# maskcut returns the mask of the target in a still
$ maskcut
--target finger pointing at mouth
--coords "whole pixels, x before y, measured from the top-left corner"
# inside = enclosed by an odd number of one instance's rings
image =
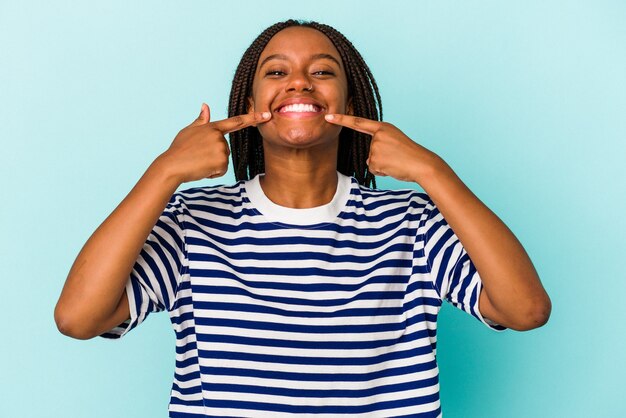
[[[344,126],[349,128],[366,134],[373,135],[381,128],[382,122],[377,121],[364,118],[341,114],[328,114],[324,116],[327,122],[334,124]]]
[[[271,117],[271,112],[255,112],[236,116],[212,123],[213,127],[225,134],[240,130],[257,124],[267,122]]]

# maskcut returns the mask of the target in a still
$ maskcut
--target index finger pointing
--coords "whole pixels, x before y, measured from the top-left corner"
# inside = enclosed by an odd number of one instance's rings
[[[271,116],[270,112],[256,112],[232,117],[211,123],[210,125],[225,134],[239,130],[260,123],[268,121]]]
[[[372,120],[365,118],[348,115],[340,114],[326,114],[325,119],[330,123],[331,123],[347,127],[357,131],[371,135],[377,132],[380,128],[382,124],[381,122]]]

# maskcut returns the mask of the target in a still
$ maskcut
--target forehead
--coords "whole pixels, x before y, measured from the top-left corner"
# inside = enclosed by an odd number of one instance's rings
[[[319,54],[329,54],[335,57],[341,64],[341,58],[338,51],[330,39],[323,33],[315,29],[307,27],[289,27],[282,30],[272,37],[264,49],[259,58],[260,63],[268,56],[278,54],[294,60],[302,59]]]

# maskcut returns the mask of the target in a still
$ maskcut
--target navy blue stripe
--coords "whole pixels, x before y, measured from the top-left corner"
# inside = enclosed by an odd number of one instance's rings
[[[259,411],[268,411],[301,414],[360,414],[389,409],[414,406],[437,401],[439,398],[439,393],[429,395],[388,401],[377,402],[365,405],[295,405],[271,403],[244,401],[226,400],[206,399],[205,406],[216,408],[230,408],[249,409]]]
[[[401,219],[392,225],[396,225],[402,222],[410,220],[414,220],[419,217],[411,211],[407,211],[407,209],[414,208],[420,208],[424,206],[414,201],[409,201],[408,204],[405,200],[402,205],[398,205],[399,200],[388,200],[380,203],[378,206],[394,206],[387,209],[387,210],[374,215],[367,212],[374,209],[368,206],[354,212],[342,212],[339,217],[346,220],[351,220],[364,223],[375,223],[387,220],[398,215],[403,215]]]
[[[429,289],[427,290],[432,290],[433,288],[432,282],[428,281],[418,280],[414,280],[416,281],[409,282],[407,286],[406,293],[409,294],[413,292],[424,290]]]
[[[304,371],[298,372],[290,372],[266,370],[248,369],[228,367],[199,367],[204,375],[233,376],[294,381],[305,382],[364,382],[384,378],[422,372],[435,369],[437,366],[435,359],[424,363],[392,368],[376,371],[364,373],[312,373]]]
[[[373,349],[387,347],[428,337],[433,331],[427,329],[414,332],[410,334],[403,334],[398,338],[382,339],[370,341],[318,341],[296,340],[290,340],[275,338],[245,337],[244,336],[221,334],[206,334],[198,332],[196,337],[198,342],[213,343],[222,343],[269,347],[320,350],[356,350]],[[323,361],[328,361],[325,357]]]
[[[390,255],[391,251],[376,255],[358,257],[352,256],[305,252],[280,253],[268,254],[256,253],[263,257],[266,262],[261,265],[271,265],[269,261],[304,261],[317,260],[328,263],[330,265],[343,262],[350,262],[365,265],[380,260],[381,257],[388,257],[388,259],[384,259],[373,265],[369,270],[386,267],[411,267],[413,262],[410,253],[405,252],[401,253],[397,252],[396,258]],[[229,267],[236,271],[246,274],[255,270],[265,268],[254,266],[248,267],[235,265],[220,255],[210,254],[196,254],[192,257],[194,261],[210,262],[218,263]],[[240,257],[241,261],[258,260],[254,254],[249,257]],[[278,271],[284,271],[293,270],[293,267],[280,267],[273,270]],[[337,271],[337,269],[321,269],[320,267],[319,271]],[[196,272],[201,270],[196,268]],[[360,271],[368,271],[366,270],[357,270]]]
[[[204,294],[223,295],[236,295],[247,296],[257,300],[303,306],[316,306],[320,307],[324,306],[328,307],[333,306],[342,306],[348,303],[360,300],[401,300],[404,296],[404,292],[397,291],[395,292],[390,291],[384,292],[361,292],[349,298],[342,298],[314,300],[290,297],[284,297],[269,295],[261,295],[250,292],[249,290],[237,287],[223,286],[218,286],[196,285],[194,288],[196,292]]]
[[[416,308],[421,306],[425,307],[427,306],[440,307],[442,303],[441,300],[427,297],[417,297],[408,300],[403,306],[405,311],[409,311]]]
[[[272,276],[274,275],[299,277],[306,276],[315,276],[338,277],[362,277],[365,275],[371,274],[382,268],[404,268],[408,269],[412,267],[412,260],[393,259],[383,260],[367,268],[360,270],[347,268],[330,270],[318,267],[286,268],[285,267],[235,266],[229,265],[235,272],[246,275],[254,275],[252,274]],[[190,273],[195,277],[218,277],[222,276],[222,270],[204,269],[194,269],[190,268]],[[410,269],[405,274],[410,274]],[[222,261],[221,264],[228,264]],[[214,257],[214,261],[219,259]]]
[[[195,329],[192,325],[181,330],[176,333],[176,337],[179,341],[180,340],[184,339],[194,334],[195,334]]]
[[[186,312],[182,314],[176,316],[176,315],[171,316],[171,322],[174,324],[180,324],[185,321],[191,320],[195,317],[194,316],[193,312],[189,311],[191,312]]]
[[[471,293],[470,300],[470,305],[467,310],[475,317],[479,319],[475,308],[478,303],[478,299],[480,295],[480,291],[479,286],[475,286]],[[474,264],[470,262],[469,269],[468,277],[472,277],[476,274],[478,274]],[[464,293],[466,290],[464,287]]]
[[[430,254],[429,258],[431,261],[430,267],[433,268],[432,261],[438,256],[442,257],[443,260],[439,266],[438,270],[431,272],[435,277],[435,283],[439,292],[443,291],[444,288],[450,291],[449,287],[444,287],[444,282],[448,285],[448,279],[447,275],[450,272],[446,272],[447,267],[451,262],[452,255],[454,251],[454,245],[449,246],[443,250],[443,254],[439,255],[438,252],[441,251],[443,244],[452,233],[449,229],[436,244],[438,248],[434,248]],[[445,295],[439,295],[442,300],[447,296],[447,292]]]
[[[259,394],[290,397],[317,398],[361,398],[391,393],[398,392],[402,392],[431,386],[436,383],[436,378],[432,377],[426,379],[378,386],[361,389],[326,389],[328,390],[291,388],[251,385],[221,383],[217,384],[207,383],[203,385],[203,390],[232,392],[243,394],[242,399],[247,394]]]
[[[274,354],[261,354],[246,352],[208,350],[198,349],[200,357],[207,358],[229,360],[238,360],[256,362],[283,364],[314,365],[337,366],[353,366],[374,365],[385,362],[394,360],[410,358],[433,353],[430,345],[427,346],[417,347],[411,349],[385,352],[377,356],[365,357],[310,357],[291,355],[287,356]]]
[[[244,236],[236,238],[227,238],[216,235],[210,235],[211,241],[218,243],[223,246],[228,247],[235,247],[239,245],[248,245],[262,247],[272,247],[284,245],[306,245],[331,248],[337,249],[342,248],[348,248],[354,250],[365,250],[378,249],[387,242],[399,237],[407,237],[412,240],[415,238],[412,233],[408,232],[404,229],[399,229],[392,234],[380,240],[371,242],[350,240],[346,239],[339,240],[334,238],[322,237],[311,237],[299,235],[275,237],[256,237]],[[208,246],[214,248],[208,241],[200,240],[192,236],[188,236],[187,241],[189,245]],[[188,229],[193,229],[206,235],[206,231],[191,227]],[[190,253],[191,260],[196,254]],[[358,231],[347,232],[358,234]]]
[[[310,334],[335,334],[339,333],[348,334],[356,334],[397,331],[405,328],[404,322],[398,322],[374,324],[357,324],[327,325],[296,324],[283,322],[279,323],[275,322],[245,320],[228,318],[198,317],[196,320],[196,326],[231,327],[245,329],[287,332]]]
[[[227,262],[225,259],[236,260],[257,260],[268,261],[299,260],[317,260],[332,263],[336,263],[345,262],[363,264],[375,261],[382,256],[389,256],[390,253],[396,253],[400,256],[411,259],[412,252],[414,245],[413,239],[408,239],[403,242],[397,242],[384,248],[378,247],[379,251],[369,255],[343,254],[336,254],[328,251],[328,247],[320,248],[320,251],[304,251],[292,252],[280,251],[258,252],[251,251],[241,252],[235,252],[229,251],[224,247],[215,245],[213,241],[189,236],[188,243],[197,247],[210,248],[216,251],[208,253],[193,253],[191,259],[195,261],[210,261]],[[394,237],[384,240],[387,242],[392,241]]]
[[[469,275],[463,276],[464,263],[469,263],[469,256],[465,253],[464,255],[463,252],[460,258],[459,258],[454,267],[450,272],[449,283],[449,293],[447,297],[448,301],[452,301],[452,290],[459,288],[458,296],[456,296],[457,300],[455,302],[461,303],[465,298],[467,288],[470,283],[468,279]],[[460,286],[461,284],[465,284],[465,286]]]
[[[197,370],[187,374],[183,374],[175,373],[175,380],[179,382],[187,382],[191,381],[195,379],[200,379],[200,372]]]
[[[184,254],[184,243],[181,232],[181,227],[175,214],[167,212],[162,216],[166,216],[171,219],[169,220],[177,225],[174,227],[160,218],[155,225],[162,229],[167,234],[167,238],[171,240],[176,244],[173,246],[163,237],[153,229],[152,233],[158,241],[172,257],[176,263],[177,271],[181,270],[180,254]]]
[[[216,203],[233,208],[241,208],[244,202],[241,198],[240,193],[235,192],[231,194],[222,194],[214,193],[202,196],[190,196],[186,197],[186,205],[189,209],[200,210],[204,211],[208,208],[213,208],[221,205],[216,205]],[[231,214],[236,212],[231,210]]]
[[[175,365],[176,369],[181,369],[194,365],[198,364],[198,359],[195,357],[190,357],[184,360],[176,360],[176,364]],[[193,342],[186,345],[189,348],[188,352],[192,349],[197,349],[196,344],[197,343]]]
[[[436,409],[437,410],[420,413],[414,413],[406,415],[394,415],[394,418],[439,418],[441,415],[441,406]]]
[[[137,312],[138,316],[136,320],[132,321],[129,326],[129,331],[133,329],[138,325],[139,317],[141,314],[139,310],[142,304],[143,297],[139,282],[135,280],[131,281],[131,285],[133,293],[133,297],[134,305],[138,311]],[[126,295],[129,297],[130,299],[130,295]]]
[[[412,191],[408,192],[404,191],[398,191],[398,193],[385,193],[385,194],[376,196],[374,199],[365,195],[363,196],[364,208],[368,211],[373,211],[381,207],[389,205],[400,205],[404,206],[407,204],[407,200],[411,204],[415,204],[418,209],[425,205],[420,205],[414,200],[409,199],[415,193]]]
[[[198,205],[190,204],[188,206],[189,210],[193,210],[203,212],[221,217],[230,219],[234,221],[241,219],[244,216],[251,217],[260,216],[256,210],[244,208],[239,210],[233,210],[228,207],[223,207],[212,205],[208,201],[207,204],[202,204]],[[211,225],[213,222],[206,219],[198,219],[200,218],[194,220],[199,224],[205,226]],[[223,227],[229,226],[231,231],[236,230],[236,228],[233,229],[234,224],[226,224],[220,223]],[[245,222],[240,225],[249,224],[248,222]]]
[[[416,190],[408,189],[385,190],[379,189],[374,189],[359,185],[359,190],[364,200],[379,198],[385,196],[404,196],[417,195],[421,195],[425,196],[425,194],[420,192]]]
[[[144,254],[144,258],[148,267],[151,267],[147,272],[139,261],[134,266],[130,276],[132,281],[136,304],[135,305],[138,309],[142,306],[138,303],[142,301],[140,288],[144,286],[151,290],[152,283],[149,278],[149,274],[159,274],[152,270],[157,267],[152,259],[146,254]],[[155,305],[155,310],[160,311],[164,310],[164,306],[162,302],[159,305]],[[147,293],[145,297],[148,297]]]
[[[401,219],[394,222],[387,222],[377,227],[366,227],[340,223],[324,223],[301,226],[293,226],[293,229],[297,229],[302,231],[306,231],[313,228],[317,231],[332,232],[339,234],[354,234],[362,236],[379,236],[400,228],[412,219]],[[205,227],[213,229],[222,232],[228,232],[232,233],[249,231],[266,232],[285,230],[285,226],[289,226],[289,224],[274,222],[270,223],[264,222],[252,223],[254,222],[243,222],[239,223],[231,222],[226,223],[218,221],[214,219],[196,219],[198,225],[190,224],[189,228],[203,233]],[[211,238],[221,238],[216,235],[211,235]],[[413,233],[409,233],[408,236],[413,236]],[[368,224],[364,221],[360,223]],[[213,207],[212,211],[217,210]],[[383,216],[381,220],[386,219]],[[262,241],[260,245],[264,245]]]
[[[189,406],[204,407],[204,400],[200,399],[201,400],[182,400],[173,393],[169,404],[173,404]],[[206,415],[198,415],[187,413],[181,414],[183,413],[178,413],[182,417],[187,417],[188,414],[193,417],[199,417],[204,418]],[[174,416],[170,410],[170,417]],[[203,396],[200,392],[197,396]]]
[[[402,307],[354,308],[337,310],[328,312],[318,311],[304,311],[302,310],[292,311],[261,304],[230,303],[226,302],[207,302],[199,301],[194,304],[195,309],[202,310],[232,311],[235,316],[237,312],[264,313],[285,317],[312,318],[328,318],[351,317],[394,315],[401,315],[403,311]]]
[[[177,354],[181,355],[186,354],[191,351],[197,349],[197,345],[196,341],[191,341],[181,346],[177,345],[175,349],[176,353]],[[196,361],[197,363],[197,358]]]
[[[384,284],[388,285],[395,284],[406,284],[409,278],[409,274],[401,275],[385,275],[373,276],[362,282],[350,284],[346,283],[334,283],[330,282],[320,283],[315,283],[301,282],[302,279],[296,280],[289,282],[285,281],[281,282],[266,282],[247,280],[228,271],[216,270],[197,270],[203,274],[196,274],[197,277],[205,277],[213,279],[218,278],[229,279],[234,282],[237,282],[232,284],[236,287],[236,283],[251,289],[267,289],[297,291],[308,292],[325,292],[336,291],[351,292],[359,290],[375,284]],[[261,274],[270,275],[282,273],[255,272],[255,274]],[[302,278],[305,274],[297,276]]]
[[[201,385],[196,385],[188,387],[181,387],[175,380],[171,388],[177,391],[181,394],[184,395],[192,395],[196,393],[201,393],[202,387]]]
[[[171,418],[213,418],[218,416],[209,415],[203,414],[197,414],[186,412],[184,412],[170,411],[168,417]],[[184,401],[180,401],[178,402],[170,402],[174,404],[174,403],[184,405],[191,405],[192,403]],[[220,416],[218,417],[220,418],[225,418],[221,416]],[[197,406],[201,406],[203,405],[199,405]]]
[[[176,281],[179,275],[180,267],[181,263],[176,252],[170,254],[176,261],[178,267],[175,273],[174,272],[167,257],[162,248],[161,245],[165,246],[165,243],[159,243],[159,244],[149,241],[148,243],[151,247],[165,269],[166,273],[165,278],[161,273],[161,269],[157,264],[156,260],[143,249],[142,254],[144,260],[150,267],[150,273],[156,278],[158,289],[157,294],[163,298],[158,302],[159,310],[163,310],[167,307],[171,306],[168,289],[166,283],[169,283],[169,287],[172,289],[176,289]],[[146,283],[150,283],[147,277],[143,276]],[[157,234],[153,234],[153,236],[157,236]]]

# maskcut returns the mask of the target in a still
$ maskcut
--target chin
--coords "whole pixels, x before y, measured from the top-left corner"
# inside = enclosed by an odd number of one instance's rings
[[[282,129],[277,132],[260,131],[262,137],[264,142],[268,141],[273,144],[280,145],[290,145],[296,147],[305,147],[317,144],[323,142],[324,135],[319,132],[301,127],[291,127],[286,129]]]
[[[277,130],[264,128],[259,130],[264,142],[268,140],[274,144],[291,145],[297,147],[303,147],[320,144],[323,142],[332,142],[332,138],[338,138],[341,127],[335,127],[328,132],[322,131],[303,126],[291,126],[289,127],[283,127]]]
[[[279,137],[285,142],[296,145],[303,145],[318,142],[320,136],[309,130],[304,129],[300,128],[290,128],[284,133]]]

